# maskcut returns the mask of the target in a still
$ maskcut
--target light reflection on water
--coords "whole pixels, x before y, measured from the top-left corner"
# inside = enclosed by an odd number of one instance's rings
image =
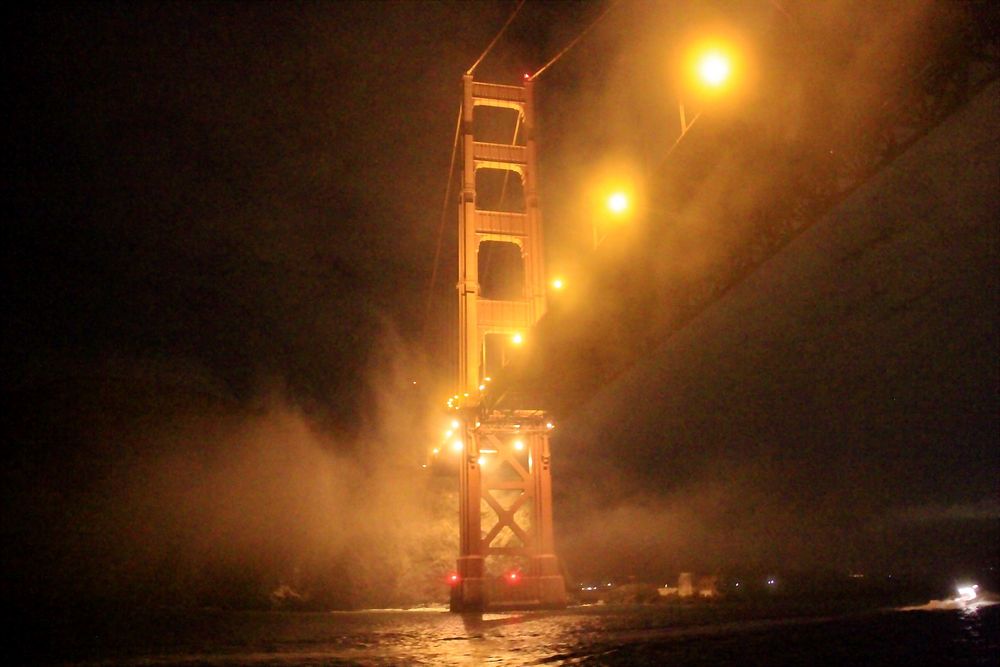
[[[717,665],[744,662],[759,664],[806,664],[817,655],[832,656],[843,664],[997,664],[999,607],[981,610],[972,618],[965,612],[901,612],[894,610],[847,611],[829,606],[708,604],[636,607],[596,606],[553,612],[454,615],[442,610],[341,612],[335,613],[201,612],[180,614],[106,635],[102,644],[89,646],[86,655],[66,656],[70,664],[223,665],[264,664],[287,665],[442,665],[684,664]]]

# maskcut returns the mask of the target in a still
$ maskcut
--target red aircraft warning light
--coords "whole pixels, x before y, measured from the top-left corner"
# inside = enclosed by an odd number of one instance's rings
[[[460,583],[460,577],[458,573],[452,573],[448,575],[447,581],[450,586],[454,587]]]
[[[509,584],[513,585],[519,583],[521,579],[521,575],[519,571],[514,570],[510,571],[504,575],[505,581]]]

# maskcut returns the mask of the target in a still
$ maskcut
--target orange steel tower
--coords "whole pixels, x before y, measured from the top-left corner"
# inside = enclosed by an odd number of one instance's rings
[[[501,369],[546,309],[542,235],[537,193],[536,148],[533,133],[532,82],[514,86],[477,82],[468,74],[463,79],[462,143],[463,173],[459,215],[459,354],[458,393],[451,405],[456,412],[463,451],[460,464],[460,551],[451,599],[451,611],[479,611],[487,609],[561,607],[566,603],[565,587],[553,546],[549,435],[552,425],[544,411],[536,406],[508,404],[501,408],[487,400],[491,375]],[[485,210],[477,207],[477,182],[491,170],[506,181],[512,176],[523,194],[513,210]],[[521,260],[515,271],[508,272],[514,283],[491,295],[480,282],[490,267],[483,265],[483,246],[487,243]],[[514,137],[510,144],[476,141],[477,111],[496,110],[515,116]]]

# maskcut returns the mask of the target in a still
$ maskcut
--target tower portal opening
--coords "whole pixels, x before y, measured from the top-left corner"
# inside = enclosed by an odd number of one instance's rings
[[[525,135],[522,115],[518,109],[507,107],[480,105],[475,105],[473,120],[473,133],[478,141],[501,144],[516,145],[525,145]]]
[[[479,245],[478,268],[479,272],[480,292],[482,298],[500,300],[515,300],[525,298],[525,269],[520,246],[515,243],[498,241],[483,241]]]
[[[519,174],[515,170],[484,167],[476,170],[476,193],[477,207],[482,210],[521,213],[526,211],[525,195],[522,180]]]

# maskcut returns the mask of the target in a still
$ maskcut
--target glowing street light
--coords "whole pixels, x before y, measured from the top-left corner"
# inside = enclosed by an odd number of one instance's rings
[[[608,194],[604,201],[604,207],[607,214],[614,218],[624,218],[629,212],[631,208],[631,199],[629,195],[626,191],[618,189]],[[598,221],[597,216],[592,219],[593,250],[597,248],[607,235],[599,236]]]
[[[696,68],[699,80],[704,84],[712,88],[717,88],[725,84],[731,74],[732,64],[728,55],[722,51],[713,49],[704,53],[697,61]]]
[[[717,42],[707,44],[703,43],[701,47],[691,52],[687,60],[688,79],[697,87],[707,92],[719,92],[727,88],[732,81],[733,75],[738,66],[737,59],[728,45],[721,45]],[[679,142],[700,116],[700,111],[688,122],[686,118],[684,104],[680,100],[679,107],[681,134],[677,141]]]
[[[510,339],[512,344],[516,346],[520,346],[524,341],[523,335],[519,332],[512,335]]]
[[[612,214],[619,215],[624,213],[629,207],[629,200],[627,194],[621,191],[616,191],[609,196],[607,200],[607,208]]]
[[[564,288],[565,284],[562,278],[556,278],[551,281],[550,285],[554,290],[559,291]]]

